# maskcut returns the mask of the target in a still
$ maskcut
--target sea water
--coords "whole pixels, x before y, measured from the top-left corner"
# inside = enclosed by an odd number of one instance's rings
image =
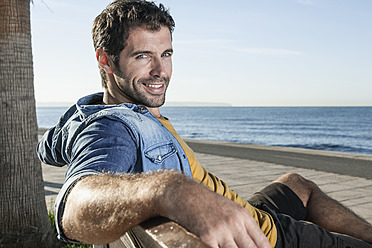
[[[372,155],[372,107],[161,107],[161,113],[170,119],[173,125],[182,138],[186,138],[267,145],[304,148],[364,154]],[[37,117],[39,127],[50,127],[54,126],[67,107],[37,107]]]

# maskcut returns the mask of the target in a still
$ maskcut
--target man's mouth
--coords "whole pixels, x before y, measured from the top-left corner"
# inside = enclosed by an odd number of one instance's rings
[[[162,94],[163,94],[165,90],[165,84],[162,83],[158,84],[144,83],[142,84],[146,87],[147,91],[151,93],[152,94],[157,94],[155,95]]]
[[[149,85],[144,84],[147,86],[151,88],[153,88],[157,89],[162,87],[164,85],[160,84],[147,84]]]
[[[142,84],[148,93],[155,95],[160,95],[165,93],[167,86],[168,81],[169,83],[169,79],[164,77],[165,78],[159,78],[153,79],[155,78],[146,79],[142,79],[138,82],[141,83],[143,83]]]

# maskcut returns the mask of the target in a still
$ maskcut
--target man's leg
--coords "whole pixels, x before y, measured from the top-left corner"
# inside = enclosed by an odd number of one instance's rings
[[[335,200],[331,198],[321,191],[319,187],[313,182],[304,178],[297,174],[289,173],[280,177],[275,181],[283,184],[290,188],[294,192],[295,192],[300,199],[307,210],[307,215],[306,220],[307,220],[320,226],[329,231],[344,234],[372,243],[372,225],[345,207]]]

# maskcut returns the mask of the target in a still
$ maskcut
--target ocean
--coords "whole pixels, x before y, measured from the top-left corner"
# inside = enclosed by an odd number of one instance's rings
[[[314,149],[372,155],[372,107],[161,107],[161,113],[172,121],[173,125],[181,137],[186,138],[254,144]],[[37,118],[39,127],[44,127],[48,128],[54,126],[67,107],[37,107]]]

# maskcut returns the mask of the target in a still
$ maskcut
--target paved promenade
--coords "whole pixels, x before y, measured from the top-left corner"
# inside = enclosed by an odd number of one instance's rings
[[[338,173],[326,172],[309,168],[300,168],[273,162],[268,162],[246,159],[243,153],[241,156],[234,155],[235,157],[224,155],[226,156],[213,155],[217,151],[212,152],[204,151],[203,153],[197,152],[196,154],[201,163],[211,172],[226,182],[230,188],[234,190],[241,195],[243,199],[246,199],[255,192],[268,184],[279,176],[287,172],[296,172],[311,180],[315,181],[325,192],[372,223],[372,179],[347,175],[342,175]],[[52,203],[64,181],[64,174],[67,168],[59,168],[47,165],[43,165],[43,173],[45,184],[46,199],[48,208],[51,208]],[[232,149],[230,145],[222,144],[219,148],[222,154],[227,150]],[[208,142],[199,141],[199,146],[208,147]],[[372,162],[372,156],[362,156],[364,160],[367,164],[370,158]],[[372,170],[372,163],[370,168],[364,167],[361,169],[368,170],[368,175]],[[318,151],[311,151],[316,158]],[[204,149],[196,149],[191,145],[196,152]],[[343,155],[337,153],[335,157]],[[265,150],[270,150],[270,147],[266,147]],[[300,149],[295,151],[301,153]],[[331,161],[332,156],[328,157]],[[285,147],[280,150],[286,150]],[[345,156],[350,157],[346,154]]]
[[[339,201],[344,205],[348,207],[371,223],[372,223],[372,180],[364,178],[343,175],[313,170],[311,169],[299,168],[277,164],[257,161],[197,153],[199,160],[205,167],[227,183],[229,187],[241,195],[243,199],[247,199],[255,192],[259,190],[281,175],[288,172],[293,172],[298,173],[318,184],[320,188],[333,198]]]

